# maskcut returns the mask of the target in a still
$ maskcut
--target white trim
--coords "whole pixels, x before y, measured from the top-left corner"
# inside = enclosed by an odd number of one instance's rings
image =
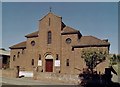
[[[47,59],[53,59],[53,56],[52,55],[48,55],[44,58]]]

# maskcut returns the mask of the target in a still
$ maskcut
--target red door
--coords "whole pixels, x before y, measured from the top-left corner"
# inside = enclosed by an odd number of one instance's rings
[[[53,72],[53,59],[46,59],[46,72]]]

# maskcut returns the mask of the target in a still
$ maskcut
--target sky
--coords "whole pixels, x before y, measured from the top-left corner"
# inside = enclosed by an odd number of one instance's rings
[[[71,2],[48,2],[50,3],[44,2],[18,2],[14,3],[10,2],[3,2],[2,5],[2,47],[6,49],[9,49],[9,47],[22,41],[25,41],[26,39],[24,36],[28,34],[38,30],[38,20],[39,20],[49,12],[49,8],[51,5],[52,9],[52,12],[56,14],[57,15],[62,16],[62,19],[65,24],[69,26],[79,30],[82,34],[83,36],[90,35],[94,36],[100,39],[108,39],[111,45],[110,48],[110,53],[118,53],[118,3],[116,2]]]
[[[120,0],[0,0],[3,2],[118,2]]]

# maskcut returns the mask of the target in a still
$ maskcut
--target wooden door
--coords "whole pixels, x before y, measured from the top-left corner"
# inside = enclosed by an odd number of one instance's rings
[[[46,59],[46,72],[53,72],[53,59]]]

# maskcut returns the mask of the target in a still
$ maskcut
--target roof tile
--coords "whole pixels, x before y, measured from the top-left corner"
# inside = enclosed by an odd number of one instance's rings
[[[17,49],[22,48],[26,48],[26,41],[19,43],[8,48],[13,49]]]
[[[77,32],[79,31],[68,26],[67,26],[63,28],[62,33],[72,33]]]
[[[99,39],[93,36],[83,36],[80,38],[79,45],[83,46],[90,45],[109,45],[110,43],[106,41]]]
[[[38,31],[31,33],[25,36],[25,37],[29,38],[34,37],[38,37]]]

